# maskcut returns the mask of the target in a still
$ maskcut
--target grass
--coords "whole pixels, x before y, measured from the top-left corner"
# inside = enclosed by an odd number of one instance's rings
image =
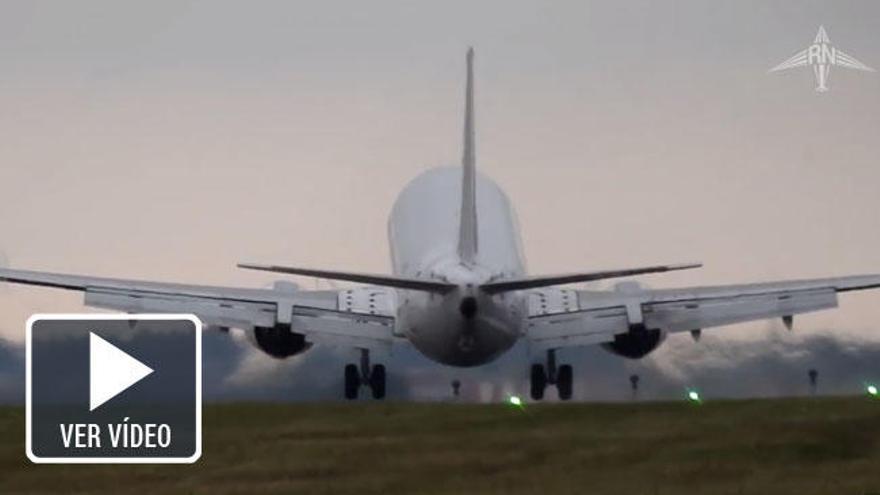
[[[141,465],[125,466],[31,465],[24,455],[24,409],[0,407],[0,493],[224,493],[462,494],[738,494],[880,494],[880,402],[860,397],[706,402],[701,405],[688,403],[527,405],[525,411],[506,405],[365,403],[333,404],[230,404],[204,407],[204,455],[197,464],[180,466]]]

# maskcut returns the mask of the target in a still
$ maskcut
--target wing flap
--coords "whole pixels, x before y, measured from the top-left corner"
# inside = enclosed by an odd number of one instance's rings
[[[589,346],[614,341],[614,335],[627,331],[627,322],[626,309],[622,306],[608,308],[537,316],[530,318],[529,325],[526,335],[529,342],[530,351],[537,352],[556,348]]]
[[[137,292],[111,292],[100,290],[85,290],[83,303],[87,306],[131,313],[192,313],[198,315],[204,324],[211,326],[234,328],[251,328],[255,326],[270,327],[276,324],[277,304],[269,303],[241,302],[178,296],[146,296]]]

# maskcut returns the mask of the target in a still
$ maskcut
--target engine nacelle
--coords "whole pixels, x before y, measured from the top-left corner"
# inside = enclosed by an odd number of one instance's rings
[[[665,339],[666,333],[659,329],[648,329],[641,326],[636,326],[628,332],[616,335],[614,341],[602,345],[606,350],[620,356],[632,359],[640,359],[656,349]]]
[[[254,327],[252,334],[252,340],[255,346],[267,354],[275,358],[282,359],[304,352],[310,348],[312,344],[305,340],[305,335],[299,333],[293,332],[289,324],[278,324],[273,327]]]

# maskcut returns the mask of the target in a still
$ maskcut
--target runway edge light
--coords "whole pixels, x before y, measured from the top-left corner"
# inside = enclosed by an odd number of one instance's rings
[[[524,405],[522,400],[519,396],[515,395],[511,395],[508,399],[508,403],[513,406],[517,407],[521,409],[524,409]]]

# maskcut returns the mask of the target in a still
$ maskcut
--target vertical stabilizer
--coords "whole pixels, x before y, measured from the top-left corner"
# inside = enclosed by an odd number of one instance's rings
[[[478,242],[477,233],[475,152],[475,141],[473,98],[473,48],[469,48],[467,55],[467,72],[463,154],[462,161],[462,189],[458,253],[462,262],[468,265],[473,264],[476,258]]]

